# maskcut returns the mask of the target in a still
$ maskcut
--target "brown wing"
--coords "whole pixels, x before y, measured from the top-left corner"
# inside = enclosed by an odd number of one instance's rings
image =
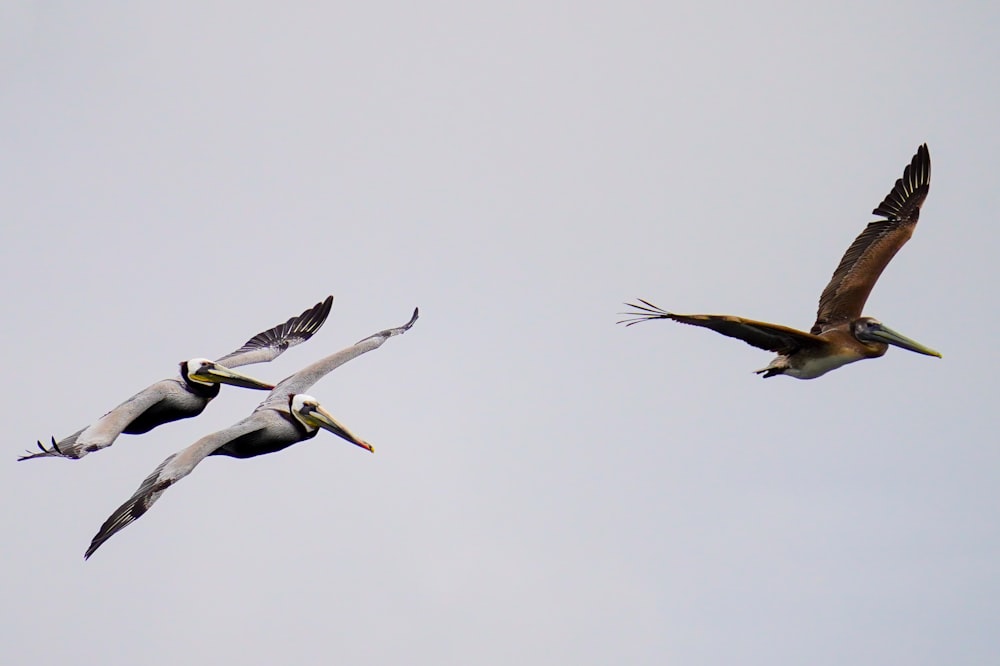
[[[755,347],[783,354],[791,354],[800,349],[821,347],[827,344],[824,339],[806,332],[784,326],[727,315],[681,315],[668,312],[642,299],[638,299],[642,305],[627,303],[627,306],[636,308],[637,312],[628,312],[631,318],[618,322],[628,325],[656,319],[669,319],[682,323],[707,328],[729,337],[739,339]]]
[[[817,333],[832,325],[859,317],[872,288],[891,259],[910,237],[918,220],[921,206],[929,191],[930,161],[928,149],[925,144],[920,146],[903,174],[883,201],[872,213],[888,219],[871,222],[849,247],[820,298],[816,322],[810,331]]]

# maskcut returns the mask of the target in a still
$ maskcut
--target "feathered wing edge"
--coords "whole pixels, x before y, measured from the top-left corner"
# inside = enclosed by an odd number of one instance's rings
[[[60,457],[70,459],[79,459],[92,452],[111,446],[132,421],[148,409],[166,397],[177,380],[168,379],[157,382],[144,389],[109,411],[92,424],[61,440],[57,443],[53,436],[51,448],[46,448],[39,442],[39,452],[19,457],[18,461],[46,457]]]
[[[212,452],[232,440],[262,427],[261,421],[252,414],[228,428],[206,435],[187,447],[166,458],[142,483],[132,496],[124,503],[104,522],[83,557],[88,558],[105,542],[115,534],[137,520],[156,502],[166,489],[175,484],[193,471],[196,466]]]
[[[919,146],[909,165],[904,168],[903,176],[897,180],[893,188],[881,203],[871,213],[882,216],[892,220],[910,220],[915,221],[919,216],[920,208],[929,190],[931,167],[928,147],[926,143]]]
[[[115,534],[132,523],[144,514],[150,507],[176,479],[161,477],[166,467],[175,459],[177,454],[173,454],[163,461],[142,483],[131,498],[114,511],[108,519],[104,522],[85,553],[83,558],[88,559],[98,548]]]
[[[659,319],[670,319],[672,314],[656,306],[641,298],[636,298],[642,305],[626,302],[624,305],[635,309],[635,312],[623,312],[618,314],[628,317],[615,323],[619,324],[624,324],[628,327],[641,322]]]
[[[36,441],[39,451],[26,450],[25,454],[17,458],[18,461],[47,457],[79,458],[79,455],[73,455],[73,446],[79,436],[86,428],[84,428],[58,442],[56,441],[55,436],[51,437],[51,445],[48,447],[39,440]]]
[[[873,214],[885,216],[885,220],[873,221],[857,236],[845,253],[820,297],[816,321],[811,330],[814,334],[821,332],[826,326],[859,317],[871,291],[886,266],[910,237],[919,218],[920,209],[928,194],[931,169],[929,151],[926,144],[922,144],[881,204],[873,210]]]
[[[802,348],[813,348],[827,345],[826,341],[810,333],[779,325],[728,315],[682,315],[669,312],[642,299],[638,299],[642,305],[626,303],[627,307],[634,307],[638,312],[625,312],[632,317],[618,322],[627,326],[644,321],[659,319],[669,319],[680,323],[707,328],[728,337],[741,340],[754,347],[783,354],[790,354]]]
[[[240,348],[218,359],[217,362],[226,367],[234,367],[270,361],[277,357],[286,350],[307,340],[320,329],[325,322],[331,310],[334,297],[331,295],[321,302],[285,322],[255,335]]]
[[[394,336],[404,333],[411,328],[419,317],[419,308],[415,308],[409,321],[404,325],[383,330],[377,333],[362,339],[355,344],[359,344],[371,338],[375,338],[382,337],[387,339]]]
[[[331,372],[345,363],[361,355],[378,348],[389,338],[407,332],[419,317],[419,308],[415,308],[409,321],[402,326],[386,329],[366,337],[354,344],[316,361],[280,381],[268,396],[257,408],[258,410],[267,408],[276,404],[283,404],[290,395],[306,392],[317,382]]]

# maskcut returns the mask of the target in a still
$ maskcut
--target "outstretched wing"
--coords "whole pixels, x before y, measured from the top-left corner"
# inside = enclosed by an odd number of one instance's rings
[[[298,316],[290,318],[284,323],[257,334],[249,340],[240,348],[218,359],[217,363],[230,368],[271,361],[288,349],[309,339],[324,323],[332,308],[333,296],[328,296],[325,300],[308,309]]]
[[[84,558],[88,559],[98,548],[115,534],[140,518],[159,498],[168,488],[187,475],[206,457],[213,451],[233,440],[256,430],[266,428],[267,424],[263,418],[253,414],[229,428],[203,437],[188,447],[168,457],[146,478],[132,496],[112,513],[110,517],[104,522],[85,553]]]
[[[918,149],[903,174],[880,205],[873,210],[873,214],[883,216],[887,219],[871,222],[849,247],[820,298],[816,322],[810,331],[816,334],[833,325],[859,317],[872,288],[891,259],[911,236],[918,221],[921,206],[928,194],[931,168],[927,145],[923,144]]]
[[[415,308],[410,320],[402,326],[383,330],[365,338],[353,345],[317,361],[281,381],[262,403],[258,406],[258,410],[277,405],[285,405],[290,395],[301,393],[306,391],[323,377],[344,363],[379,347],[391,337],[402,334],[411,328],[419,316],[419,309]]]
[[[755,347],[783,354],[791,354],[800,349],[826,346],[826,341],[815,335],[784,326],[727,315],[681,315],[666,311],[642,299],[638,299],[641,304],[625,303],[630,307],[635,308],[636,312],[625,312],[630,318],[617,322],[629,326],[639,322],[660,319],[668,319],[682,323],[707,328],[723,335],[741,340]]]
[[[23,460],[44,457],[60,457],[78,459],[92,452],[111,446],[123,431],[142,414],[162,400],[168,399],[173,391],[178,389],[178,380],[168,379],[153,384],[130,398],[107,413],[91,425],[58,442],[53,441],[51,448],[44,448],[39,441],[40,452],[22,456],[17,460]]]
[[[84,558],[88,559],[101,545],[117,532],[123,529],[143,515],[148,509],[174,481],[164,472],[177,455],[173,454],[158,466],[154,472],[146,478],[128,501],[123,504],[104,522],[85,553]]]

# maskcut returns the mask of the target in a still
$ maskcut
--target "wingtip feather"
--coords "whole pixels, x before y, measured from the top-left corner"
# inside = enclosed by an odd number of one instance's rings
[[[634,308],[637,312],[622,312],[617,314],[629,316],[625,319],[617,321],[616,324],[623,324],[627,327],[642,322],[657,319],[671,319],[671,313],[657,306],[642,298],[636,298],[642,305],[626,302],[623,304],[628,307]]]
[[[911,161],[904,169],[902,177],[897,179],[893,187],[880,204],[871,212],[875,215],[885,217],[891,221],[916,221],[919,217],[920,209],[929,189],[931,166],[928,147],[925,142],[919,146]]]

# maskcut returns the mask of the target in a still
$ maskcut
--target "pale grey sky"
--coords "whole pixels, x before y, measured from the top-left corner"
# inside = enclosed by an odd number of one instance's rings
[[[658,2],[338,3],[324,9],[263,3],[7,3],[0,5],[0,186],[3,214],[0,272],[6,291],[3,487],[0,637],[5,663],[478,664],[990,664],[1000,650],[997,394],[998,160],[998,10],[986,3],[674,4]],[[227,387],[202,416],[134,437],[80,461],[14,462],[36,440],[69,435],[192,356],[216,357],[333,293],[332,316],[314,339],[251,373],[272,381],[421,309],[413,330],[334,372],[310,391],[352,430],[377,446],[374,457],[329,435],[253,460],[210,459],[85,563],[81,555],[101,523],[168,454],[245,416],[263,396]],[[732,313],[807,328],[829,274],[920,143],[928,142],[934,166],[931,189],[915,236],[886,270],[865,311],[944,354],[943,361],[897,350],[809,382],[753,376],[771,355],[707,332],[660,321],[627,329],[614,325],[622,302],[640,296],[678,312]]]

